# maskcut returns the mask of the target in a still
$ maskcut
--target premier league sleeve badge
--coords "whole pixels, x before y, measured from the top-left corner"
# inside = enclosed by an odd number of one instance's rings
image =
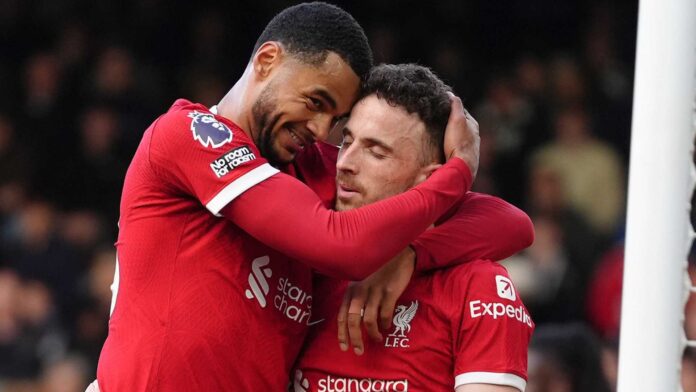
[[[232,141],[233,139],[233,134],[230,128],[215,118],[214,115],[207,113],[203,113],[196,111],[192,111],[187,116],[192,119],[191,121],[190,128],[193,135],[193,139],[199,141],[205,148],[218,148]]]

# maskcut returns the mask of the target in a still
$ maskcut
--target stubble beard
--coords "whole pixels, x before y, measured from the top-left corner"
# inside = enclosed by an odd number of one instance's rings
[[[279,120],[280,114],[271,114],[276,111],[277,105],[276,100],[274,97],[275,89],[269,84],[261,93],[252,107],[252,115],[258,131],[254,136],[254,141],[263,157],[267,159],[272,166],[278,167],[286,165],[288,162],[283,162],[278,153],[273,146],[274,138],[273,131]]]

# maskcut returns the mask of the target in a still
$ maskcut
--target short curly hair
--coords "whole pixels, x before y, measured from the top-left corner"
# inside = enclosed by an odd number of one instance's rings
[[[372,69],[363,84],[362,93],[363,98],[374,94],[379,98],[387,101],[390,105],[404,108],[409,113],[418,115],[425,125],[427,137],[424,149],[424,159],[428,160],[432,155],[431,151],[435,152],[435,157],[438,162],[444,162],[444,133],[451,110],[450,98],[447,93],[453,90],[434,74],[429,68],[416,64],[381,64]]]
[[[315,65],[324,61],[330,52],[335,52],[347,63],[362,81],[373,66],[373,58],[371,49],[363,29],[349,13],[337,6],[321,2],[312,2],[299,4],[285,9],[275,16],[267,25],[257,40],[252,53],[255,54],[261,45],[266,42],[275,41],[280,42],[287,51],[292,55],[306,63]]]

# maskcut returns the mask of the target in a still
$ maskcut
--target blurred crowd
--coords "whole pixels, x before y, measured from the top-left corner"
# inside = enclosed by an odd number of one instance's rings
[[[119,199],[125,171],[144,129],[179,96],[208,105],[215,105],[244,69],[259,31],[274,13],[293,2],[284,1],[215,3],[151,0],[114,2],[69,0],[0,0],[0,186],[0,391],[80,391],[94,376],[99,352],[106,335],[114,267]],[[445,0],[424,8],[421,2],[376,0],[369,2],[339,2],[366,28],[377,62],[418,62],[430,66],[461,95],[481,126],[481,165],[474,189],[500,196],[524,209],[534,221],[537,241],[528,249],[504,262],[539,328],[530,353],[530,392],[608,391],[615,390],[620,301],[637,4],[631,1],[557,2],[551,0],[490,2]],[[688,352],[684,358],[685,390],[696,390],[696,356]],[[687,318],[688,335],[696,338],[696,321]]]

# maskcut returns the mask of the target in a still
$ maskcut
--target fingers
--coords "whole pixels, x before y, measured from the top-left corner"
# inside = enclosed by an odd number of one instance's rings
[[[364,352],[364,346],[362,337],[361,326],[362,317],[361,317],[360,313],[348,313],[348,331],[350,340],[354,351],[356,355],[362,355]]]
[[[451,104],[451,111],[445,133],[444,140],[445,156],[448,160],[454,156],[461,158],[468,165],[474,179],[477,173],[479,162],[479,153],[480,145],[479,126],[476,120],[466,111],[460,98],[449,92]]]
[[[364,351],[361,326],[364,313],[364,309],[367,298],[367,290],[363,289],[362,285],[355,285],[353,291],[352,298],[349,305],[347,325],[349,338],[354,350],[357,355],[361,355]]]
[[[381,290],[371,290],[369,294],[365,309],[363,320],[363,325],[365,326],[368,336],[372,339],[379,342],[383,339],[379,329],[378,317],[379,311],[383,296]]]
[[[469,114],[464,107],[461,99],[452,92],[447,92],[450,99],[451,104],[451,108],[450,119],[454,117]]]
[[[337,321],[338,325],[338,335],[339,345],[342,351],[346,351],[352,345],[356,354],[361,355],[364,351],[364,347],[361,328],[362,319],[364,311],[363,309],[367,300],[367,291],[362,285],[352,283],[347,289],[340,307]]]
[[[348,309],[349,302],[351,297],[351,291],[350,286],[345,293],[340,307],[338,313],[338,317],[337,321],[338,327],[338,336],[339,346],[342,351],[348,350],[349,345],[347,329]]]
[[[386,331],[391,327],[392,316],[394,315],[394,311],[399,297],[401,293],[396,294],[394,293],[387,293],[383,298],[381,302],[380,313],[379,317],[380,321],[381,328]]]

